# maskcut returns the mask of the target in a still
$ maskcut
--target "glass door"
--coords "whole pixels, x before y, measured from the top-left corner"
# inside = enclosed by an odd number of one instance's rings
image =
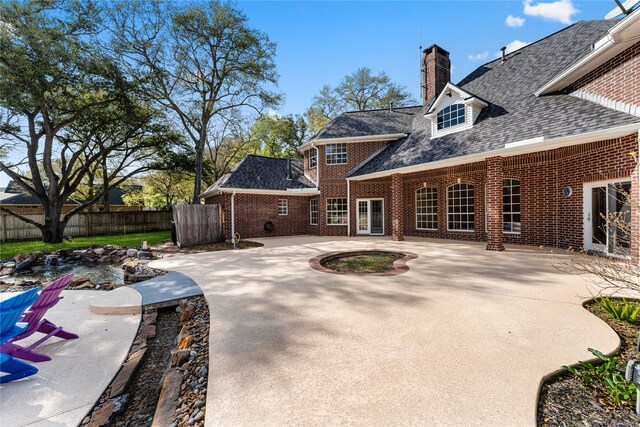
[[[376,235],[384,235],[384,203],[383,199],[357,199],[357,234]]]
[[[631,224],[631,209],[627,201],[632,186],[628,180],[621,182],[610,182],[591,184],[585,184],[584,193],[585,198],[584,203],[585,220],[584,225],[584,246],[586,250],[591,250],[607,254],[629,256]]]

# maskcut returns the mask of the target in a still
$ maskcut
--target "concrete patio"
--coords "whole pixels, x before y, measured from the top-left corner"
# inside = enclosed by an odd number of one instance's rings
[[[591,358],[587,346],[611,353],[620,344],[617,335],[604,323],[580,306],[590,295],[583,278],[563,274],[553,266],[565,256],[550,256],[535,248],[511,247],[505,252],[485,252],[484,244],[418,239],[398,243],[380,239],[338,239],[303,237],[263,240],[264,248],[188,255],[153,262],[150,266],[182,272],[195,280],[203,290],[211,311],[209,384],[207,398],[207,425],[494,425],[535,425],[537,395],[542,378],[568,364]],[[363,277],[328,274],[312,270],[307,261],[320,253],[363,248],[407,251],[417,254],[406,274],[389,277]]]
[[[70,331],[80,334],[79,340],[61,340],[54,337],[37,347],[36,351],[52,356],[52,361],[33,363],[40,370],[36,375],[17,381],[0,385],[0,426],[74,426],[79,424],[91,409],[118,372],[136,335],[140,319],[140,314],[112,315],[97,315],[89,310],[90,301],[106,296],[108,292],[90,291],[64,291],[62,300],[47,312],[46,318]],[[141,304],[141,295],[133,290],[127,297],[128,304]],[[36,340],[39,333],[18,343],[27,344]],[[8,298],[12,293],[0,293],[0,299]]]

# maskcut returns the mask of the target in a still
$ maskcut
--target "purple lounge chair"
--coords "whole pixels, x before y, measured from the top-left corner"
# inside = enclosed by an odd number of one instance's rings
[[[37,293],[38,289],[34,288],[32,289],[0,302],[0,345],[21,333],[27,328],[26,324],[17,322],[29,306],[31,306],[38,297]],[[38,372],[38,369],[31,365],[16,359],[8,354],[0,353],[0,369],[5,375],[0,376],[0,383],[12,381],[33,375]]]
[[[20,321],[29,324],[26,330],[2,345],[0,352],[7,354],[20,359],[28,360],[33,362],[50,361],[52,357],[34,352],[33,349],[48,339],[53,336],[64,339],[73,339],[78,338],[77,334],[71,333],[43,318],[47,310],[57,304],[61,298],[60,294],[71,282],[73,275],[68,275],[56,280],[42,289],[37,300],[25,314]],[[14,342],[27,338],[36,332],[40,332],[46,335],[27,347],[22,347]]]

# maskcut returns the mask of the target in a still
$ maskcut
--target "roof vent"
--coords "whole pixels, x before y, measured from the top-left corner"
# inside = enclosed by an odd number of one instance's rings
[[[389,111],[393,112],[391,111],[393,111],[393,107],[394,103],[395,102],[391,101],[389,103]]]
[[[502,62],[505,62],[506,60],[506,47],[503,47],[500,49],[501,51]]]

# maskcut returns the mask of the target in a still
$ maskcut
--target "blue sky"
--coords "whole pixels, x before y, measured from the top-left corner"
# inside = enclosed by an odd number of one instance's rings
[[[424,48],[436,42],[451,53],[453,82],[458,82],[478,66],[495,58],[501,46],[516,46],[535,41],[580,20],[600,19],[616,5],[613,0],[578,1],[574,0],[466,1],[451,0],[447,1],[317,1],[239,1],[239,5],[249,18],[250,25],[265,32],[278,45],[276,61],[280,77],[279,89],[285,96],[285,101],[279,110],[278,114],[303,114],[323,84],[336,85],[346,75],[363,66],[369,67],[375,72],[385,71],[395,82],[404,85],[419,102],[420,31]],[[7,185],[8,177],[0,172],[0,186]]]
[[[278,46],[276,59],[280,76],[279,88],[285,94],[286,100],[279,114],[302,114],[309,106],[313,97],[324,84],[336,85],[342,77],[366,65],[376,72],[385,71],[394,81],[403,85],[419,100],[419,60],[420,28],[424,48],[435,42],[450,52],[453,67],[452,80],[458,82],[478,66],[495,58],[501,46],[535,41],[580,20],[600,19],[616,5],[613,0],[589,1],[556,0],[536,1],[451,1],[328,1],[318,2],[296,1],[275,2],[269,1],[240,1],[239,5],[249,18],[251,25],[265,32]]]

